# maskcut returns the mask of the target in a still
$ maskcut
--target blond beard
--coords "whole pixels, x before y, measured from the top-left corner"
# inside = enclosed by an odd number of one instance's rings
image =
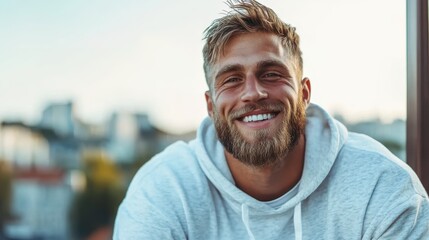
[[[305,107],[303,102],[299,102],[295,111],[289,113],[283,104],[278,103],[274,104],[250,104],[234,112],[245,112],[254,109],[282,109],[279,114],[283,114],[283,116],[277,116],[283,118],[280,128],[271,138],[269,131],[261,130],[254,134],[252,143],[246,139],[233,123],[234,119],[237,114],[231,113],[227,120],[221,117],[215,108],[214,110],[213,119],[219,140],[223,144],[224,148],[236,158],[248,166],[258,167],[271,166],[279,163],[297,143],[299,138],[304,132],[306,119],[305,116]],[[290,109],[288,111],[294,111]]]

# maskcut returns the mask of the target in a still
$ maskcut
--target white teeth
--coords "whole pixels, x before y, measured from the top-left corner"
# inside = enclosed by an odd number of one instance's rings
[[[256,115],[252,115],[244,117],[243,120],[245,122],[250,122],[266,120],[271,119],[274,117],[273,114],[260,114]]]

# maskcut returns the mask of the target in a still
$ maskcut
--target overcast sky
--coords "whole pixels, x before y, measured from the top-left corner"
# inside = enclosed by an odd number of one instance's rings
[[[206,87],[202,67],[202,32],[214,19],[220,17],[226,6],[222,1],[213,0],[207,1],[196,0],[90,1],[77,0],[73,1],[22,1],[6,0],[0,2],[0,120],[11,119],[20,119],[30,123],[37,122],[44,107],[50,102],[74,100],[79,118],[94,123],[105,121],[113,111],[147,112],[154,123],[165,130],[180,133],[194,129],[207,114],[204,97]],[[352,121],[377,117],[387,121],[397,118],[405,118],[406,106],[406,56],[405,1],[401,0],[266,0],[261,2],[273,8],[283,20],[296,27],[300,35],[304,61],[304,75],[312,79],[312,102],[318,103],[333,113],[340,113]]]

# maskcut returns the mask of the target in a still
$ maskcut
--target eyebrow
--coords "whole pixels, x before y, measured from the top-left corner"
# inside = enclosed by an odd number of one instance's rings
[[[271,60],[266,60],[259,62],[258,61],[257,68],[259,73],[261,73],[265,70],[264,69],[272,67],[280,68],[282,72],[288,76],[291,76],[291,72],[290,69],[284,62],[277,60],[269,59]]]
[[[257,63],[257,69],[261,69],[269,67],[279,67],[284,69],[288,71],[289,73],[289,68],[282,62],[278,60],[273,60],[269,59],[271,60],[265,60]]]
[[[244,66],[240,64],[230,64],[232,65],[227,65],[221,68],[216,75],[214,79],[216,80],[217,79],[222,75],[226,73],[235,71],[239,71],[244,69]]]

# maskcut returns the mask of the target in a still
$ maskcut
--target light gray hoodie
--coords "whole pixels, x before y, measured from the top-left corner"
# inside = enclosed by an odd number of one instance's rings
[[[293,189],[277,200],[266,202],[256,200],[236,187],[225,159],[223,146],[217,139],[213,123],[209,118],[205,119],[198,130],[196,139],[188,143],[180,142],[173,144],[142,167],[133,179],[127,194],[118,211],[114,231],[114,239],[217,239],[381,239],[429,239],[429,203],[427,194],[413,171],[379,143],[364,135],[348,132],[344,126],[329,116],[327,112],[312,103],[307,110],[305,163],[301,180]]]

